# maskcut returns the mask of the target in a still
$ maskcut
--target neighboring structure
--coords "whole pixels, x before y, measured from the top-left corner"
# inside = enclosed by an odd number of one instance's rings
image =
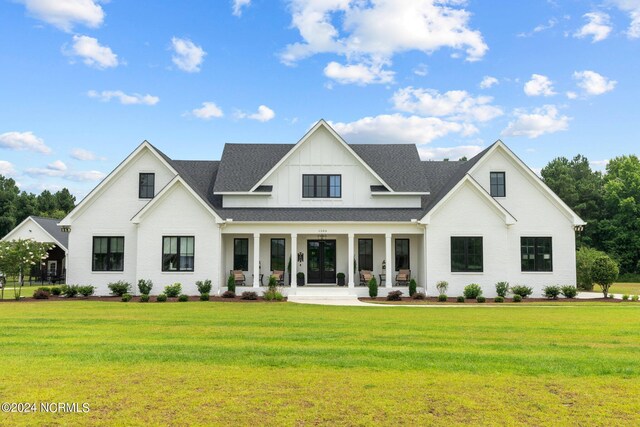
[[[186,293],[196,294],[195,280],[212,279],[216,290],[224,289],[230,270],[243,270],[247,284],[237,292],[265,285],[272,271],[291,269],[285,274],[286,292],[299,295],[311,290],[296,286],[296,272],[304,272],[307,284],[327,284],[340,293],[367,295],[367,289],[360,286],[359,270],[368,270],[381,280],[381,296],[392,289],[398,270],[410,270],[411,277],[430,294],[434,294],[436,281],[449,281],[449,295],[459,295],[468,283],[480,283],[488,297],[495,293],[494,283],[502,281],[533,286],[538,294],[548,284],[575,284],[575,231],[585,223],[499,140],[469,161],[421,161],[414,144],[348,144],[322,119],[296,144],[226,144],[220,161],[189,161],[173,160],[145,141],[108,176],[58,225],[69,231],[68,283],[96,285],[98,294],[108,294],[107,283],[123,279],[134,284],[141,278],[154,280],[154,294],[173,282],[181,282]],[[346,288],[334,288],[338,272],[346,274]]]
[[[62,282],[65,280],[66,268],[66,263],[68,251],[68,242],[69,234],[62,232],[60,228],[57,224],[60,220],[34,216],[29,216],[4,237],[0,240],[5,241],[23,239],[31,239],[38,242],[50,243],[54,244],[53,248],[48,251],[48,258],[42,262],[42,264],[34,267],[30,273],[30,277],[25,277],[25,281],[54,282]]]

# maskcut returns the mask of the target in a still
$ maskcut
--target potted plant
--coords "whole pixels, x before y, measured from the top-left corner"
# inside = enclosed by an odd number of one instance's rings
[[[339,273],[337,273],[337,282],[338,286],[345,286],[345,274],[341,272]]]
[[[298,272],[296,277],[297,279],[297,286],[304,286],[305,284],[305,276],[303,272]]]

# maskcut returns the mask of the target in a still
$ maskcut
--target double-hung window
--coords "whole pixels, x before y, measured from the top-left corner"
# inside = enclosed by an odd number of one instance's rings
[[[144,199],[150,199],[154,197],[155,187],[155,173],[139,173],[139,198]]]
[[[358,265],[360,270],[364,270],[373,271],[373,239],[366,238],[364,239],[358,239]]]
[[[92,271],[123,271],[124,267],[124,237],[109,237],[93,237]]]
[[[162,271],[180,272],[181,271],[194,271],[194,236],[163,236],[162,267]]]
[[[451,237],[451,272],[483,272],[483,242],[482,237]]]
[[[235,238],[234,241],[233,264],[233,269],[235,270],[248,271],[248,257],[249,253],[248,244],[248,238]]]
[[[490,172],[490,195],[493,197],[505,197],[506,195],[505,172]]]
[[[271,241],[271,271],[285,271],[285,238],[272,238]]]
[[[401,269],[410,269],[410,250],[409,239],[395,239],[395,270],[398,271]]]
[[[341,175],[303,175],[303,198],[341,198]]]

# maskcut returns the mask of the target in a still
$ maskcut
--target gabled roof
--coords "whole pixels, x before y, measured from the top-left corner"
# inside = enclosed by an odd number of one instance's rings
[[[68,233],[62,232],[57,223],[61,220],[36,216],[29,216],[18,225],[1,240],[9,240],[13,232],[18,229],[27,222],[32,221],[48,235],[51,237],[51,242],[56,244],[66,252],[68,247]]]

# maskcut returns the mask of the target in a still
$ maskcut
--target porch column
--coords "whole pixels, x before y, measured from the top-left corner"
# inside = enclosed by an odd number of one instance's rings
[[[385,281],[385,287],[390,288],[393,286],[393,282],[395,274],[394,267],[394,263],[392,259],[392,233],[385,233],[385,240],[386,244],[385,247],[386,267],[385,276],[386,280]]]
[[[355,284],[354,280],[355,272],[353,271],[354,259],[354,233],[348,233],[348,261],[347,265],[348,277],[348,288],[354,288]]]
[[[297,234],[291,233],[291,263],[290,284],[292,288],[297,288]]]
[[[254,251],[253,268],[253,287],[256,288],[260,287],[260,271],[259,267],[260,259],[260,233],[254,233],[254,242],[253,247]]]

